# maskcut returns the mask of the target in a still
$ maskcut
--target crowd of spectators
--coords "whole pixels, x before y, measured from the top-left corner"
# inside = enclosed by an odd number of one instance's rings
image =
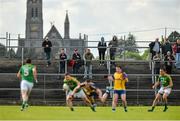
[[[171,74],[172,72],[173,67],[180,69],[180,39],[177,39],[175,43],[171,43],[168,39],[163,39],[163,42],[160,42],[158,37],[155,40],[149,44],[149,48],[151,56],[154,72],[155,74],[159,74],[159,70],[161,66],[165,66],[166,69],[168,74]],[[82,58],[80,53],[79,55],[78,49],[75,48],[73,53],[69,60],[64,48],[61,48],[59,55],[59,73],[66,73],[65,69],[68,65],[72,67],[72,73],[77,74],[79,73],[79,70],[82,65],[84,65],[84,78],[88,78],[92,79],[92,60],[94,59],[94,55],[93,54],[89,48],[86,48],[84,52],[83,56]],[[97,47],[99,54],[99,65],[105,65],[105,60],[107,48],[108,48],[109,48],[110,62],[111,60],[110,64],[115,66],[115,55],[118,45],[118,40],[117,36],[113,36],[111,40],[109,42],[107,47],[104,37],[101,37],[101,39],[98,43]],[[46,37],[42,44],[43,49],[44,47],[44,52],[46,56],[47,62],[47,66],[51,65],[51,50],[52,44],[50,40]]]

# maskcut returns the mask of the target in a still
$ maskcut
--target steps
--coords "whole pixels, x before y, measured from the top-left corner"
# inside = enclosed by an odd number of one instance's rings
[[[33,60],[32,63],[37,65],[38,73],[39,74],[38,79],[39,83],[35,85],[31,94],[30,99],[30,103],[35,105],[39,104],[44,105],[42,104],[51,105],[65,105],[65,93],[62,89],[63,81],[63,76],[59,77],[58,73],[59,63],[57,60],[52,60],[52,66],[46,67],[46,62],[41,60]],[[128,74],[129,81],[127,84],[127,97],[128,105],[149,105],[152,103],[154,96],[154,90],[151,89],[152,85],[151,76],[138,76],[138,74],[151,74],[151,71],[149,69],[149,62],[116,62],[121,65],[124,71]],[[20,103],[20,91],[19,89],[20,81],[17,79],[16,74],[18,72],[21,62],[17,60],[7,60],[9,59],[0,61],[0,104],[13,104]],[[100,75],[93,76],[94,81],[99,88],[104,90],[109,83],[105,78],[104,80],[104,75],[107,75],[108,73],[106,66],[100,66],[98,62],[93,62],[93,74],[102,74]],[[169,103],[172,105],[180,105],[180,92],[174,91],[169,98]],[[180,77],[173,77],[174,87],[172,88],[180,90]],[[83,77],[84,70],[83,65],[80,69],[79,74],[83,74],[80,76],[76,76],[81,82],[84,80]],[[84,104],[80,99],[76,99],[74,103],[80,104]],[[112,98],[108,98],[106,105],[111,105]],[[111,67],[111,74],[113,74],[116,68]],[[174,69],[174,73],[179,74],[179,70]],[[68,71],[71,72],[72,68],[68,68]],[[10,73],[8,74],[2,74],[4,73]],[[43,75],[47,73],[49,75]],[[143,91],[143,89],[146,90],[148,91]]]

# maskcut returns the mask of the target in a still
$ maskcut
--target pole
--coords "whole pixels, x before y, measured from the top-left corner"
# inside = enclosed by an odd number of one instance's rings
[[[8,32],[6,32],[6,51],[5,55],[7,58],[8,46]]]
[[[166,40],[167,32],[167,28],[165,26],[165,33],[164,37]]]
[[[10,37],[11,39],[10,35],[11,36],[9,32],[9,46],[8,44],[9,48],[8,46],[9,50],[9,59],[11,55],[10,54]]]

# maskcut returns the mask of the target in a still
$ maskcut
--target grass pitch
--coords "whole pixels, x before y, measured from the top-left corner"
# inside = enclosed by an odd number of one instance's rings
[[[147,110],[151,107],[128,107],[128,112],[124,112],[123,108],[121,107],[117,107],[116,112],[112,112],[110,107],[98,107],[96,108],[96,112],[92,112],[90,108],[88,107],[74,107],[74,112],[70,111],[68,107],[48,106],[32,106],[28,107],[28,109],[24,111],[20,111],[20,106],[0,106],[0,120],[107,120],[157,120],[180,120],[180,106],[169,106],[169,108],[166,113],[162,111],[164,107],[160,106],[156,107],[154,112],[147,112]]]

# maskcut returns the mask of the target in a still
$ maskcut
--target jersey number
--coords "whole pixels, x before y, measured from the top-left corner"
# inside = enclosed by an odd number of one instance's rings
[[[24,76],[28,76],[29,75],[29,71],[30,70],[26,69],[24,71]]]

